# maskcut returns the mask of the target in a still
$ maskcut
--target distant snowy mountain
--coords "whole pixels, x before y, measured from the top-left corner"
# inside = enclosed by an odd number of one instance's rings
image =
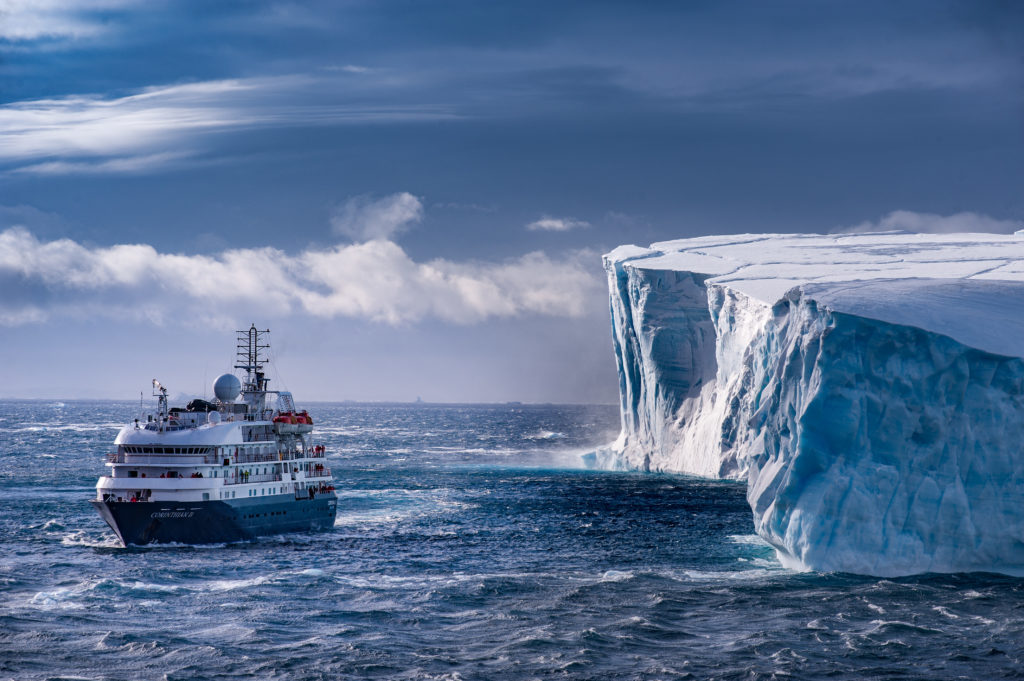
[[[623,246],[606,255],[622,413],[622,433],[616,442],[590,457],[600,467],[674,472],[746,480],[757,532],[777,549],[783,562],[820,570],[882,575],[983,570],[1024,574],[1024,276],[1024,235],[882,233],[850,235],[746,235],[711,237],[657,243],[648,248]]]

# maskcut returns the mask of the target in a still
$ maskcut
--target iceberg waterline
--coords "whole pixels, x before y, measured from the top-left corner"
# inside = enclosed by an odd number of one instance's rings
[[[757,533],[775,547],[784,563],[820,570],[888,576],[933,572],[988,571],[1024,574],[1024,296],[1024,237],[1017,235],[919,235],[890,233],[862,235],[746,235],[673,241],[642,248],[626,245],[605,256],[621,403],[622,431],[617,441],[591,456],[596,465],[609,468],[680,472],[707,477],[745,480]]]

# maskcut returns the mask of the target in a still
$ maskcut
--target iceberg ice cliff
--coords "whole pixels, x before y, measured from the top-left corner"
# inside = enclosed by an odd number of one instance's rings
[[[776,548],[784,563],[820,570],[890,576],[928,572],[991,571],[1024,574],[1024,282],[1024,235],[886,233],[859,235],[747,235],[699,238],[619,248],[605,256],[621,402],[622,430],[618,441],[593,456],[602,467],[690,473],[700,476],[746,480],[757,533]]]

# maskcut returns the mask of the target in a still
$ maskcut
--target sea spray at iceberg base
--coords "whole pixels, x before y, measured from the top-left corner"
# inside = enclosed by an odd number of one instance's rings
[[[619,440],[590,457],[605,468],[679,472],[708,477],[744,480],[756,530],[789,566],[883,576],[938,572],[990,571],[1022,575],[1024,566],[1024,359],[1024,237],[1017,235],[923,235],[890,233],[846,236],[758,235],[701,238],[654,244],[651,248],[621,247],[606,256],[615,351],[619,371],[622,429]]]

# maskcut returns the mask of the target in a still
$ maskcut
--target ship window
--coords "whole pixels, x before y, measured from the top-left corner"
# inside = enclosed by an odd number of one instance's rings
[[[209,499],[209,493],[203,493],[203,499],[204,501],[208,501]]]

